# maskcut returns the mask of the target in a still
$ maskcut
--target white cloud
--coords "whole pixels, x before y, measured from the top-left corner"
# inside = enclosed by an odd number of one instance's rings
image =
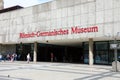
[[[25,7],[36,5],[42,3],[49,1],[53,1],[51,0],[4,0],[4,5],[5,9],[7,7],[16,6],[14,5],[19,5]]]

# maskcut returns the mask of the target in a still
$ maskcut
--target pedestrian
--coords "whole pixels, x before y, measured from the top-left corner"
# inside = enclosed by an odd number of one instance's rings
[[[27,63],[29,63],[31,58],[30,59],[30,54],[28,52],[27,57]]]
[[[17,55],[18,54],[14,53],[14,60],[17,61]]]
[[[7,60],[10,61],[10,54],[7,54]]]
[[[54,55],[55,54],[51,53],[51,62],[53,62]]]
[[[2,54],[0,54],[0,61],[2,61]]]
[[[15,54],[13,54],[15,53],[11,54],[11,62],[14,62]]]

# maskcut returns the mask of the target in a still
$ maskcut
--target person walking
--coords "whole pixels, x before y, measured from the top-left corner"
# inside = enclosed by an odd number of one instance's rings
[[[30,54],[28,52],[27,57],[27,63],[31,62],[30,61]]]
[[[51,53],[51,62],[53,62],[54,55],[55,54]]]
[[[2,54],[0,54],[0,61],[2,61]]]

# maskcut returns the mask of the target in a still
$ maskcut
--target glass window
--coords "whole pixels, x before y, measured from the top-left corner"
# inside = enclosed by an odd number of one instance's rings
[[[96,42],[95,45],[96,50],[107,50],[108,48],[108,43],[106,42]]]
[[[114,60],[114,50],[110,50],[109,55],[109,64],[113,64],[112,63]]]
[[[89,63],[89,51],[84,51],[84,63]]]
[[[89,44],[88,43],[84,43],[84,50],[89,50]]]
[[[114,50],[110,50],[109,55],[109,64],[113,64],[111,63],[115,60],[114,55]],[[118,58],[117,58],[119,62],[120,60],[120,50],[117,51]]]
[[[120,63],[120,50],[118,50],[118,60]]]
[[[103,64],[108,64],[108,51],[96,51],[95,59],[95,63],[97,63],[100,64],[98,63]]]
[[[111,63],[115,60],[114,57],[114,49],[110,49],[109,54],[109,64],[113,64]],[[118,61],[120,61],[120,49],[118,47],[117,51]],[[112,45],[114,42],[115,41],[110,41],[109,43],[109,47],[111,43]],[[120,44],[120,41],[117,41],[118,44]]]

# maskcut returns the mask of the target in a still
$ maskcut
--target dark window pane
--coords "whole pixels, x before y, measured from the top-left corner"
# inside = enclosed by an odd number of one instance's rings
[[[96,50],[107,50],[108,49],[108,45],[107,42],[96,42],[95,45],[96,46]]]

